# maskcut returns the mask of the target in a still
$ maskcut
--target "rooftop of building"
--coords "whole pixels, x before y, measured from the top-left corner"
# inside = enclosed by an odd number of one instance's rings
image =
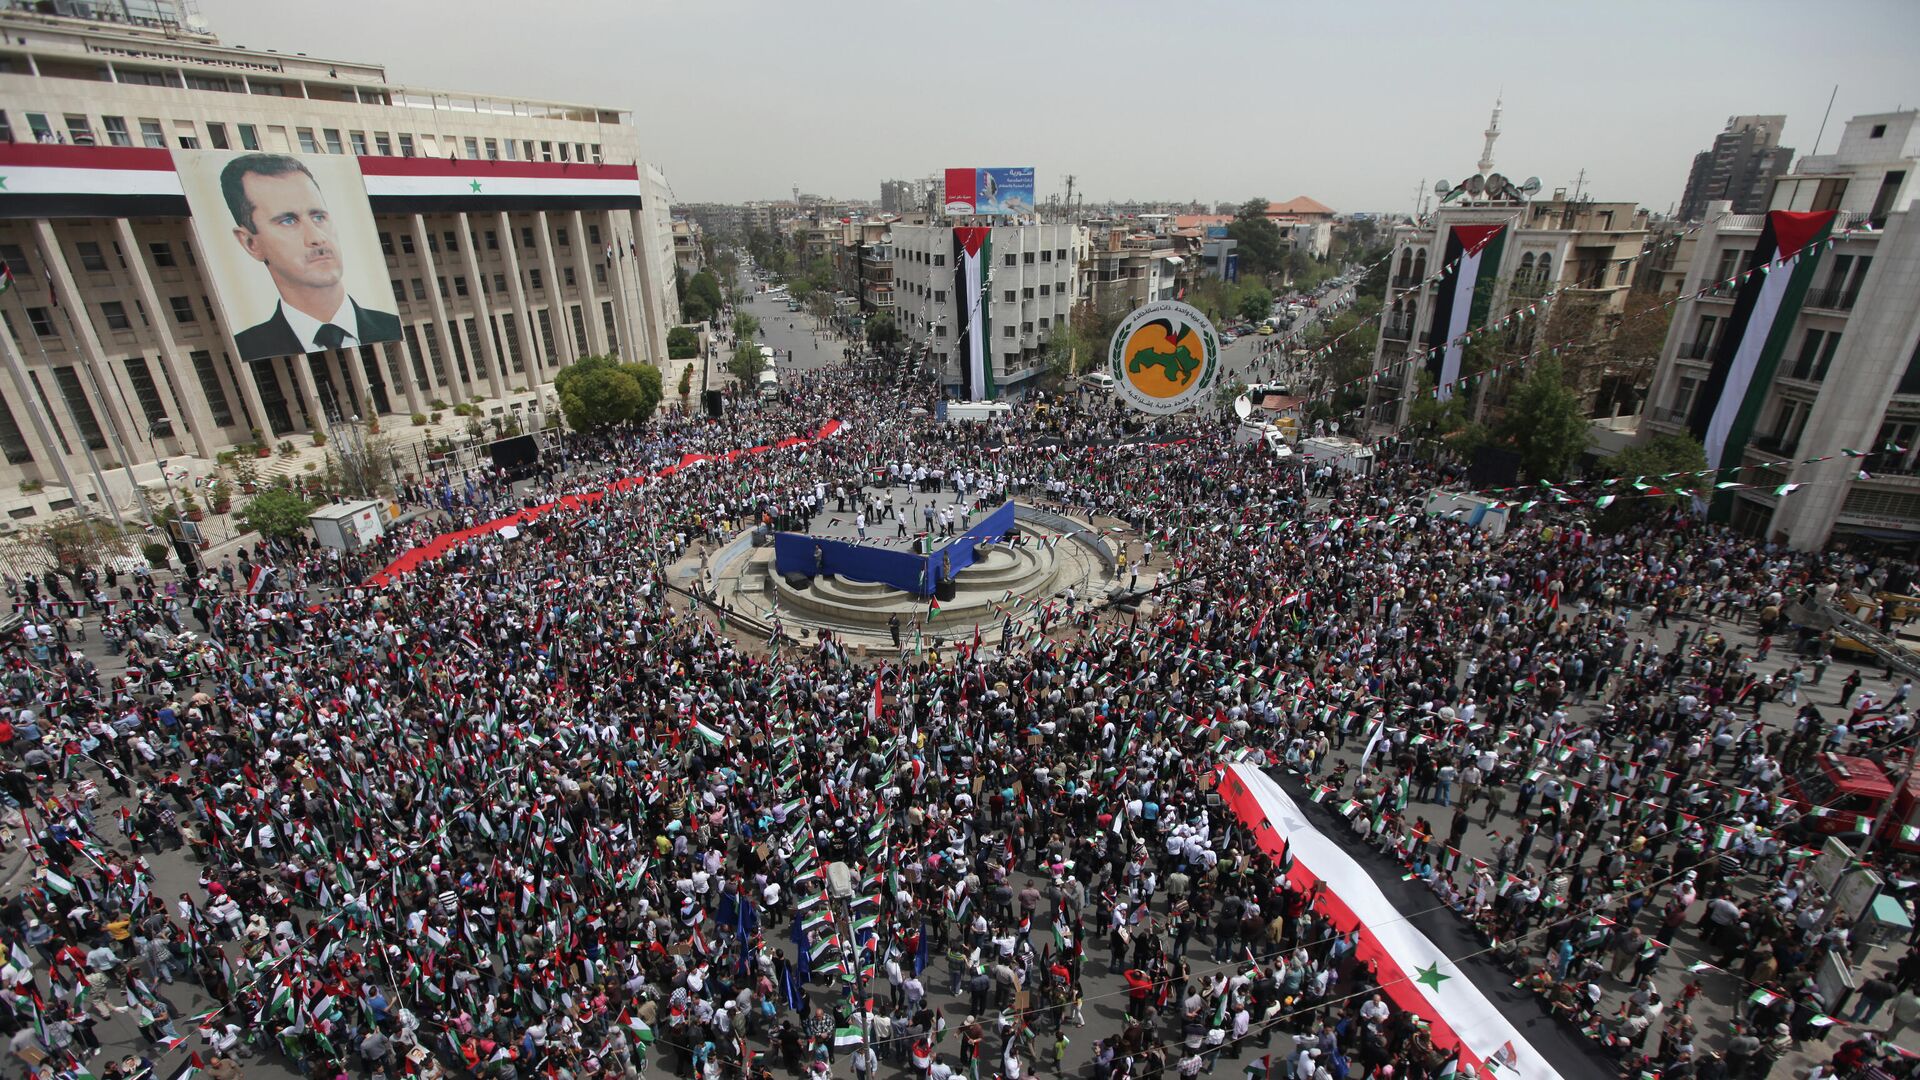
[[[1333,216],[1337,211],[1307,196],[1301,195],[1280,203],[1269,203],[1266,212],[1268,217],[1283,216],[1303,217],[1322,216]]]
[[[385,65],[228,45],[201,22],[167,17],[174,9],[162,0],[128,0],[126,12],[63,0],[0,0],[0,56],[22,56],[37,77],[103,81],[101,72],[163,71],[228,76],[296,89],[290,96],[403,107],[603,123],[631,124],[632,110],[573,102],[501,96],[405,85],[389,80]],[[88,16],[65,13],[85,10]]]

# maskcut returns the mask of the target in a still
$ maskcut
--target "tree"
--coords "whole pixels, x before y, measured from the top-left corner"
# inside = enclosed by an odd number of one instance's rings
[[[670,329],[667,336],[668,359],[689,359],[697,356],[699,351],[699,334],[690,327],[684,326],[677,326]]]
[[[608,357],[590,355],[562,369],[554,380],[562,410],[570,427],[577,431],[592,432],[639,418],[644,420],[659,399],[658,372],[654,368],[653,397],[650,403],[635,370],[651,365],[622,365]]]
[[[678,393],[684,407],[690,397],[694,369],[694,365],[689,362],[684,368],[678,384]]]
[[[1264,284],[1258,281],[1251,281],[1240,284],[1234,302],[1236,313],[1243,319],[1250,322],[1260,322],[1269,316],[1272,310],[1273,294]]]
[[[751,342],[758,336],[761,326],[759,320],[750,313],[740,312],[734,316],[732,328],[737,339],[741,342]]]
[[[881,313],[869,320],[865,331],[868,344],[877,351],[886,351],[896,343],[900,335],[898,327],[891,313]]]
[[[1443,401],[1434,397],[1434,378],[1422,368],[1417,377],[1416,392],[1409,406],[1408,421],[1404,431],[1411,438],[1423,441],[1441,441],[1463,429],[1469,421],[1465,395],[1454,394]]]
[[[1608,477],[1625,482],[1604,487],[1604,493],[1617,496],[1617,501],[1602,509],[1596,525],[1611,532],[1709,492],[1709,477],[1701,475],[1708,467],[1702,443],[1686,435],[1662,435],[1625,450],[1602,463],[1602,468]],[[1638,479],[1648,486],[1644,491],[1631,485]]]
[[[250,499],[240,512],[240,517],[247,527],[268,537],[285,538],[297,535],[308,528],[313,504],[289,488],[274,487]]]
[[[646,423],[656,411],[664,395],[662,374],[659,368],[649,363],[638,362],[623,364],[619,367],[634,380],[642,394],[640,402],[627,422],[638,425]]]
[[[718,280],[710,269],[701,269],[688,280],[686,290],[681,293],[683,312],[688,322],[708,322],[720,309],[724,302]]]
[[[726,365],[728,371],[741,386],[754,386],[759,374],[766,366],[765,358],[756,344],[743,340],[736,348]]]
[[[1530,479],[1557,482],[1564,479],[1572,465],[1586,449],[1590,429],[1577,395],[1565,386],[1563,369],[1557,358],[1541,360],[1513,391],[1496,434],[1517,450],[1523,468]]]
[[[1228,235],[1237,242],[1236,252],[1243,272],[1261,276],[1278,272],[1282,267],[1284,256],[1283,243],[1279,228],[1265,216],[1270,200],[1259,198],[1247,201],[1239,208],[1233,222],[1228,225]]]

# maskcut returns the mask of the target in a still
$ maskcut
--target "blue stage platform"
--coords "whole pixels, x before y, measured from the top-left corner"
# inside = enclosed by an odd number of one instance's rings
[[[917,596],[931,596],[939,581],[948,579],[973,563],[975,545],[1000,540],[1015,527],[1015,506],[1010,500],[973,523],[965,532],[934,547],[930,554],[918,554],[904,541],[863,543],[808,533],[780,532],[774,535],[775,569],[782,576],[830,574],[849,580],[882,583]],[[869,527],[876,535],[884,530],[878,524]]]

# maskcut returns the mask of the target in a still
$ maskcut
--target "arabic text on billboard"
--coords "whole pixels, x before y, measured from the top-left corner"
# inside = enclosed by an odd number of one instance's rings
[[[1034,211],[1034,171],[1031,167],[1005,168],[949,168],[945,174],[945,210],[949,215],[1014,216],[1029,214]]]

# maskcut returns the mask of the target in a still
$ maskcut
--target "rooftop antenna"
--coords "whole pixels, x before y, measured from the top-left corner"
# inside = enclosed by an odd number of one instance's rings
[[[1417,221],[1425,216],[1425,204],[1427,181],[1423,178],[1416,187],[1414,211],[1415,220]]]
[[[1578,202],[1581,190],[1584,185],[1585,172],[1584,167],[1577,174],[1572,196],[1569,202]]]
[[[1834,102],[1837,97],[1838,85],[1837,82],[1830,95],[1830,99],[1817,134],[1813,148],[1809,155],[1817,154]]]
[[[1065,178],[1066,191],[1064,203],[1066,211],[1071,218],[1073,210],[1073,193],[1076,177],[1072,174],[1067,174]]]

